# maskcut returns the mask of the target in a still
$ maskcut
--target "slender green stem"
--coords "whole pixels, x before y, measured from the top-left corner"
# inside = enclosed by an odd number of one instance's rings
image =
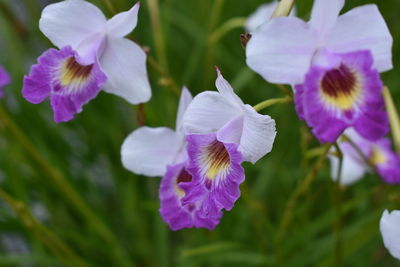
[[[60,239],[52,232],[40,223],[31,213],[24,203],[15,199],[6,192],[0,188],[0,197],[11,207],[21,220],[23,224],[27,229],[32,231],[45,246],[67,266],[90,266],[81,258],[70,248]]]
[[[383,94],[386,106],[386,109],[388,113],[392,132],[392,135],[394,142],[395,147],[397,152],[400,153],[400,122],[399,113],[398,113],[392,97],[389,89],[385,86],[383,90]]]
[[[211,34],[208,39],[208,43],[210,44],[214,44],[218,42],[223,36],[232,30],[237,28],[241,28],[245,25],[246,19],[247,18],[239,17],[235,17],[237,18],[232,18],[227,21],[213,32]]]
[[[180,89],[175,81],[165,70],[161,65],[157,63],[157,62],[154,58],[149,55],[147,58],[147,61],[150,67],[155,71],[161,76],[160,82],[160,85],[170,88],[173,93],[178,96],[180,95]]]
[[[266,108],[276,104],[289,103],[290,103],[294,100],[293,99],[292,97],[285,97],[283,98],[279,98],[269,99],[262,102],[252,107],[257,111],[260,111]]]
[[[272,15],[272,18],[283,16],[288,16],[294,6],[294,4],[295,0],[280,0],[280,1],[277,6]]]
[[[369,159],[368,158],[357,144],[347,136],[346,135],[342,135],[343,142],[348,142],[357,153],[362,159],[371,169],[372,170],[376,172],[376,168],[373,162]]]
[[[341,198],[341,182],[342,176],[343,160],[343,154],[338,144],[335,142],[336,157],[337,156],[339,161],[336,180],[334,184],[334,202],[336,214],[336,219],[334,227],[336,236],[335,257],[335,266],[342,266],[342,237],[341,220],[342,216],[341,203],[342,202]]]
[[[105,4],[112,14],[116,14],[116,11],[110,0],[104,0]]]
[[[149,11],[152,29],[153,37],[156,49],[157,57],[157,58],[164,70],[168,73],[168,63],[166,53],[166,47],[164,39],[163,30],[161,24],[159,8],[159,1],[157,0],[147,0]]]
[[[107,227],[85,202],[68,181],[59,171],[46,162],[46,160],[39,154],[37,149],[34,145],[12,120],[0,104],[0,120],[26,150],[35,162],[39,165],[52,181],[58,190],[60,190],[69,202],[82,214],[97,233],[105,240],[112,250],[117,258],[128,266],[129,262],[128,257],[122,247],[118,243],[111,231]]]
[[[284,238],[288,227],[291,221],[293,214],[293,210],[297,202],[299,197],[306,192],[317,175],[319,171],[323,166],[332,144],[324,144],[324,150],[315,163],[313,167],[306,177],[296,188],[288,200],[286,206],[279,228],[276,239],[278,246]]]

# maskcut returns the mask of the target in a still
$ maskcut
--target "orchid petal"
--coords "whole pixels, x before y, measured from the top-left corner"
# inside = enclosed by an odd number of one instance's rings
[[[275,122],[270,116],[266,115],[262,115],[258,113],[249,105],[245,105],[243,109],[244,113],[243,130],[239,146],[239,150],[243,155],[245,161],[249,161],[253,163],[253,164],[261,158],[272,150],[273,143],[276,135],[276,131]]]
[[[390,213],[386,210],[385,210],[381,217],[380,224],[380,229],[385,247],[386,247],[392,256],[400,260],[400,227],[399,229],[400,221],[400,211],[395,210]]]
[[[227,123],[233,119],[241,115],[242,113],[241,109],[234,105],[217,92],[206,91],[196,96],[188,108],[183,119],[183,127],[186,133],[209,133],[218,131],[221,128]]]
[[[146,62],[146,55],[142,49],[135,43],[129,40],[121,38],[108,38],[103,54],[100,58],[100,65],[107,76],[108,80],[104,88],[105,91],[122,97],[132,104],[147,102],[151,96],[151,90],[147,75]]]
[[[130,32],[134,30],[137,24],[139,7],[140,7],[140,2],[138,2],[128,11],[126,11],[118,14],[111,18],[107,23],[107,32],[114,37],[123,37],[130,33]]]
[[[253,33],[252,37],[247,45],[246,53],[248,66],[255,71],[260,74],[263,78],[272,83],[293,84],[291,85],[302,83],[305,74],[309,69],[311,60],[316,48],[316,32],[309,28],[308,24],[299,19],[290,17],[278,17],[263,25],[257,32]]]
[[[176,125],[176,130],[177,132],[181,131],[183,120],[184,115],[190,103],[192,102],[193,98],[193,97],[188,89],[189,88],[183,87],[182,90],[180,98],[178,110],[177,114]]]
[[[389,70],[393,67],[392,62],[392,52],[391,52],[393,41],[392,37],[386,24],[376,5],[366,5],[354,9],[339,17],[335,26],[332,30],[326,42],[328,47],[336,52],[348,52],[355,49],[360,50],[370,50],[374,59],[374,67],[381,72]]]
[[[323,37],[335,24],[339,15],[340,11],[344,5],[344,0],[314,0],[314,3],[311,16],[310,23],[311,27],[317,30],[318,33]]]
[[[354,183],[361,179],[368,171],[368,167],[360,162],[354,159],[351,156],[343,154],[342,164],[340,178],[340,184],[345,185],[349,185]],[[331,176],[334,181],[336,181],[338,177],[339,159],[335,156],[330,156],[331,172]]]
[[[217,133],[217,140],[224,143],[236,143],[236,144],[240,143],[241,135],[242,137],[243,123],[244,119],[243,116],[239,116],[225,124]]]
[[[233,89],[232,87],[227,80],[225,80],[221,73],[219,69],[217,67],[217,77],[215,85],[220,94],[228,101],[232,103],[232,105],[236,105],[239,109],[243,104],[242,100],[235,94]]]
[[[125,168],[137,174],[149,176],[162,176],[166,173],[167,165],[173,164],[184,141],[182,135],[177,134],[172,130],[168,128],[162,127],[157,128],[141,127],[130,134],[125,140],[121,149],[121,154],[122,162]]]
[[[74,49],[88,36],[100,31],[105,27],[106,19],[102,12],[95,6],[87,1],[75,0],[67,0],[61,2],[49,5],[43,10],[41,18],[39,22],[39,28],[54,45],[61,49],[62,47],[70,45]]]

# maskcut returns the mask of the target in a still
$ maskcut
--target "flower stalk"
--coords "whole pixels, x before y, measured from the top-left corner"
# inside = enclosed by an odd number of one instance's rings
[[[392,135],[395,147],[397,153],[400,153],[400,119],[397,110],[390,92],[389,88],[385,86],[383,90],[383,96],[385,101],[387,113],[388,113]]]
[[[283,16],[288,16],[293,8],[294,6],[295,0],[280,0],[274,12],[273,13],[271,18],[273,18]]]

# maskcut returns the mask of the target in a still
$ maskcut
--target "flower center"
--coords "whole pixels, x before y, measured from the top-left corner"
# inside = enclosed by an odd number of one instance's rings
[[[335,106],[343,110],[347,110],[353,107],[353,106],[357,101],[360,94],[361,89],[356,75],[350,68],[343,64],[342,63],[339,67],[326,72],[321,82],[320,87],[321,94],[324,100],[330,104]]]
[[[371,152],[370,160],[374,165],[378,165],[385,164],[387,161],[387,159],[383,151],[377,147],[375,145],[372,149],[372,154]]]
[[[185,192],[178,186],[179,183],[184,182],[189,182],[192,180],[192,176],[183,168],[179,174],[176,179],[175,188],[176,193],[178,194],[180,198],[184,197],[185,196]]]
[[[77,62],[76,61],[74,57],[69,57],[69,58],[65,60],[63,65],[61,69],[61,85],[65,87],[75,83],[81,83],[85,81],[86,81],[86,79],[90,77],[91,72],[93,68],[93,64],[85,66],[81,65]]]
[[[207,174],[208,179],[212,180],[216,178],[218,174],[228,169],[230,165],[230,158],[229,154],[224,145],[224,144],[216,140],[215,141],[210,144],[210,145],[206,147],[205,152],[206,154],[205,163],[207,167],[207,171],[206,176]]]

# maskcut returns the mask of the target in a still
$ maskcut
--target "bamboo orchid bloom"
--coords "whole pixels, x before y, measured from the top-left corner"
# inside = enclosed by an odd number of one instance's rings
[[[61,122],[71,120],[75,114],[82,110],[82,106],[95,97],[101,89],[105,91],[122,97],[130,103],[135,104],[148,101],[152,97],[145,64],[146,56],[144,52],[138,45],[124,37],[136,27],[139,3],[135,5],[128,11],[117,14],[108,21],[100,10],[95,6],[83,0],[66,0],[48,6],[43,10],[39,25],[41,30],[59,50],[53,49],[48,50],[38,59],[38,63],[32,67],[29,75],[24,78],[23,96],[30,102],[36,104],[41,102],[49,96],[54,113],[55,122]]]
[[[400,221],[400,211],[396,210],[389,212],[385,210],[380,220],[380,229],[384,244],[386,248],[390,253],[394,257],[400,260],[400,227],[399,229]]]
[[[240,164],[244,161],[250,161],[254,163],[266,154],[271,151],[276,132],[275,127],[275,121],[268,116],[259,114],[250,105],[245,105],[242,101],[234,92],[232,87],[223,77],[217,68],[218,76],[216,82],[217,92],[204,92],[196,96],[186,111],[183,121],[183,127],[187,134],[189,163],[188,169],[192,176],[191,182],[183,185],[182,188],[186,194],[182,200],[184,204],[201,201],[200,212],[203,217],[218,216],[222,209],[231,210],[240,195],[239,185],[245,180],[244,170]]]
[[[325,51],[324,55],[325,59],[319,63],[312,66],[306,75],[304,83],[296,86],[295,101],[296,110],[300,118],[306,121],[308,125],[320,142],[335,142],[347,127],[354,127],[359,134],[370,141],[375,141],[385,136],[389,130],[389,124],[382,93],[383,85],[380,79],[378,71],[373,68],[373,59],[372,54],[366,50],[341,54]]]
[[[3,92],[3,87],[11,83],[11,78],[4,68],[0,66],[0,97],[3,97],[4,93]]]
[[[265,23],[269,21],[278,3],[278,1],[274,0],[272,2],[260,5],[255,12],[252,13],[248,18],[245,25],[246,31],[252,33],[258,30],[259,27]],[[290,14],[291,16],[295,15],[296,11],[295,6]]]
[[[187,145],[183,131],[182,124],[183,116],[192,99],[190,92],[186,89],[183,89],[178,110],[176,126],[175,132],[171,129],[163,127],[155,128],[143,127],[138,129],[126,138],[122,146],[121,153],[123,165],[129,170],[135,173],[150,176],[163,176],[161,183],[159,192],[160,202],[160,213],[164,221],[167,222],[172,230],[178,230],[183,228],[202,227],[211,230],[218,224],[222,215],[221,210],[212,216],[204,216],[200,213],[201,199],[188,203],[182,201],[186,194],[183,188],[186,184],[191,182],[192,176],[188,169],[188,157],[186,147]]]
[[[351,128],[345,131],[346,138],[338,142],[338,143],[343,155],[342,170],[340,177],[340,183],[344,185],[349,185],[359,180],[367,173],[372,171],[370,165],[372,165],[375,170],[384,182],[391,184],[400,184],[400,155],[393,151],[390,139],[384,138],[374,142],[369,141],[358,134],[354,129]],[[338,176],[339,159],[335,155],[330,155],[329,157],[331,161],[331,171],[332,179],[336,180]],[[352,143],[349,142],[347,138],[351,139]],[[370,162],[366,162],[367,159]]]
[[[340,16],[338,15],[344,4],[344,0],[314,0],[314,5],[312,10],[311,19],[308,23],[293,17],[281,17],[275,18],[261,26],[258,31],[254,32],[246,48],[247,65],[269,82],[276,83],[284,83],[294,85],[302,83],[305,75],[313,63],[319,60],[320,51],[326,49],[338,53],[345,53],[357,50],[370,50],[375,61],[373,67],[380,72],[392,69],[392,56],[391,51],[393,40],[386,24],[376,5],[366,5],[355,8]]]

